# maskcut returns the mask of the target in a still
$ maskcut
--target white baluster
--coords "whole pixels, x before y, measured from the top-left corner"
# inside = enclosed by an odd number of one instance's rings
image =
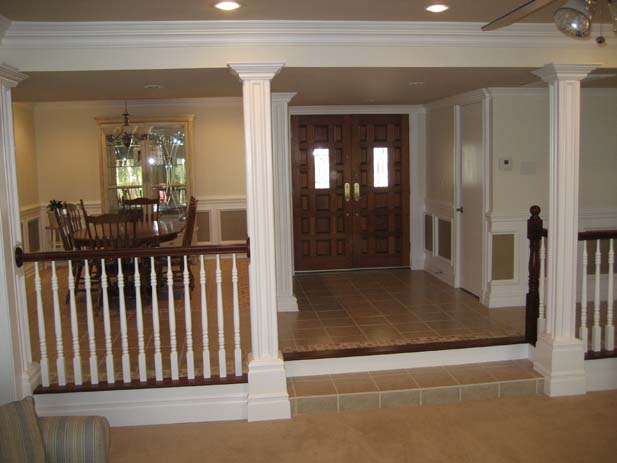
[[[225,349],[224,326],[223,296],[222,289],[222,276],[220,264],[220,255],[217,254],[216,259],[216,278],[217,300],[217,321],[218,335],[219,357],[219,376],[222,378],[226,377],[226,354]]]
[[[594,313],[592,331],[592,349],[595,353],[601,351],[601,334],[602,332],[600,324],[600,310],[601,306],[600,297],[600,285],[601,263],[601,249],[600,240],[596,240],[595,267],[595,281],[594,304]]]
[[[138,350],[138,358],[139,380],[143,382],[147,381],[147,373],[145,349],[143,316],[141,293],[141,278],[139,270],[139,262],[138,258],[134,258],[134,281],[135,293],[136,315],[137,330]]]
[[[58,381],[59,386],[65,386],[66,382],[65,365],[63,348],[62,329],[58,289],[58,279],[57,277],[55,261],[52,261],[52,276],[51,280],[53,300],[54,316],[54,322],[57,357],[56,362]]]
[[[96,343],[92,300],[91,287],[91,278],[89,264],[87,258],[84,261],[84,285],[86,293],[86,310],[89,345],[89,356],[90,378],[91,384],[95,385],[99,383],[98,374],[98,361],[96,351]]]
[[[192,323],[190,293],[190,276],[188,268],[189,263],[188,262],[187,256],[183,256],[183,262],[184,266],[183,271],[184,300],[185,314],[186,344],[187,378],[192,381],[195,377],[194,358],[192,334]]]
[[[155,351],[154,355],[155,367],[155,377],[156,381],[162,381],[163,379],[162,361],[159,322],[158,304],[157,283],[157,277],[155,267],[155,261],[154,257],[150,257],[151,265],[151,275],[152,303],[153,334]]]
[[[610,242],[608,258],[608,286],[607,309],[607,321],[605,329],[605,342],[606,350],[610,351],[614,350],[615,346],[614,340],[615,330],[613,325],[614,309],[614,272],[615,256],[613,239],[610,239]]]
[[[110,316],[108,286],[108,280],[106,270],[105,259],[101,259],[101,287],[103,303],[104,331],[106,354],[106,366],[107,380],[108,384],[115,383],[114,361],[113,357]]]
[[[540,254],[540,263],[539,286],[539,309],[537,325],[537,334],[539,335],[545,332],[545,288],[546,258],[546,254],[545,239],[543,236],[541,239]]]
[[[129,351],[127,327],[126,308],[124,288],[125,284],[121,258],[117,258],[118,269],[117,276],[118,281],[119,301],[120,323],[121,337],[122,359],[123,383],[131,383],[130,356]]]
[[[178,358],[177,349],[176,333],[175,312],[175,305],[173,289],[173,274],[171,266],[171,257],[167,255],[167,276],[168,298],[169,321],[170,337],[170,352],[171,374],[172,380],[177,380],[179,377]]]
[[[240,327],[239,305],[238,290],[238,274],[236,258],[236,254],[233,254],[232,259],[232,277],[233,299],[233,312],[234,334],[234,353],[235,375],[238,376],[242,376],[243,371],[242,364],[242,353],[241,348]]]
[[[74,385],[83,385],[82,377],[81,364],[78,329],[78,324],[76,308],[75,287],[75,281],[73,271],[72,261],[68,260],[68,280],[69,296],[70,314],[71,330],[73,354]]]
[[[200,254],[200,299],[201,317],[202,339],[203,372],[203,378],[210,378],[211,374],[208,327],[207,303],[206,290],[206,274],[204,264],[204,256]]]
[[[37,310],[37,317],[39,341],[40,353],[40,366],[42,383],[43,387],[50,387],[49,370],[45,326],[44,310],[42,298],[42,288],[38,262],[35,262],[35,287]]]
[[[587,316],[587,267],[588,263],[587,242],[583,240],[583,258],[582,267],[583,271],[581,272],[582,276],[581,307],[581,313],[580,317],[581,325],[579,331],[579,335],[582,342],[584,351],[588,352],[588,339]]]

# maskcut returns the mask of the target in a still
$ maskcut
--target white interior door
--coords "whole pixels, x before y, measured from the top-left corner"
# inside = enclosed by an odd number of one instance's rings
[[[460,107],[460,187],[459,217],[460,223],[459,256],[460,286],[475,295],[481,298],[482,288],[482,256],[483,246],[482,242],[483,222],[483,185],[484,179],[483,150],[482,103],[478,102]]]

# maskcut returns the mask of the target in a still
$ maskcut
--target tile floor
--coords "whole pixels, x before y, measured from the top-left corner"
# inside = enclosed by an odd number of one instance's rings
[[[333,272],[302,274],[295,277],[295,290],[300,311],[296,313],[279,313],[279,336],[281,349],[288,359],[295,354],[335,350],[356,349],[458,341],[499,339],[504,338],[523,338],[525,311],[522,307],[490,310],[479,303],[478,299],[465,291],[452,288],[426,272],[403,269],[390,269],[377,271]]]
[[[291,399],[293,414],[300,414],[341,411],[456,402],[460,401],[490,399],[542,393],[543,379],[533,368],[529,360],[517,360],[513,361],[494,362],[448,366],[333,375],[288,378],[288,389]]]

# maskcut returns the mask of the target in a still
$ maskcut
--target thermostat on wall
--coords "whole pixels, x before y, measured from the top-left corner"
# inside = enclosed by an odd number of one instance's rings
[[[512,165],[513,163],[511,158],[500,158],[499,163],[499,169],[505,171],[511,171],[512,169]]]

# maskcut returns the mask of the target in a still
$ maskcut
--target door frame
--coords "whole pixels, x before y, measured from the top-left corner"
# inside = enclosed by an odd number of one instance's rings
[[[426,159],[426,134],[425,130],[426,108],[420,105],[360,105],[338,106],[289,106],[289,117],[300,115],[347,115],[370,114],[406,114],[409,118],[409,205],[410,265],[413,271],[424,269],[424,210],[426,177],[425,173]],[[287,237],[289,243],[280,243],[281,246],[293,246],[293,229]],[[293,192],[289,190],[289,197],[284,200],[292,202]],[[291,181],[291,168],[288,174]],[[276,210],[277,214],[286,212]],[[290,168],[291,166],[291,150],[290,152]]]
[[[488,217],[492,207],[491,201],[492,197],[491,187],[492,183],[492,138],[492,98],[488,88],[468,94],[463,100],[457,101],[454,105],[454,140],[455,162],[455,192],[453,217],[455,234],[454,241],[454,288],[461,288],[461,226],[460,213],[455,210],[462,206],[461,201],[462,193],[461,188],[462,180],[461,107],[472,104],[481,103],[482,107],[482,132],[483,154],[483,181],[482,230],[482,286],[480,300],[483,305],[488,305],[489,293],[489,284],[488,284],[491,265],[491,251],[489,223]]]

